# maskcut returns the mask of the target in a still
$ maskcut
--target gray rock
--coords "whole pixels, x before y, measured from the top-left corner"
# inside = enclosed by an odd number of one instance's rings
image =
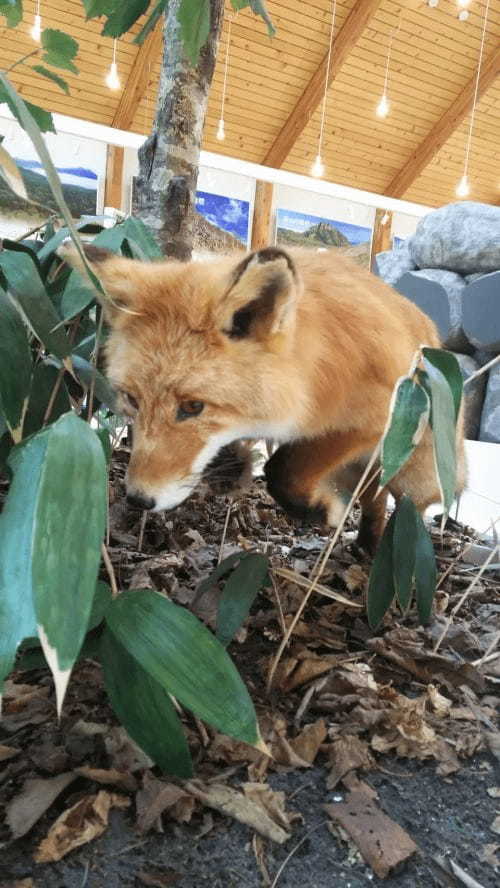
[[[415,264],[411,258],[409,250],[409,243],[410,239],[407,239],[397,248],[377,254],[375,258],[375,265],[374,270],[385,282],[391,285],[395,284],[403,274],[416,268]]]
[[[466,284],[469,284],[473,282],[483,276],[484,272],[475,272],[477,273],[468,274],[464,276],[464,278],[466,282]]]
[[[487,375],[486,373],[480,376],[469,385],[464,388],[465,418],[465,437],[471,440],[475,440],[478,438],[482,413]],[[455,354],[461,370],[464,381],[479,369],[479,365],[473,358],[468,355],[460,354]]]
[[[489,373],[480,426],[479,440],[489,442],[500,443],[500,363],[491,369]]]
[[[440,336],[445,347],[453,350],[469,352],[471,348],[465,335],[462,325],[462,297],[466,286],[462,277],[456,273],[440,269],[424,269],[407,273],[395,284],[396,289],[417,305],[436,323]]]
[[[463,324],[464,330],[470,342],[478,349],[496,353],[500,352],[500,270],[490,274],[482,276],[467,286],[463,298]]]
[[[442,268],[465,274],[494,271],[500,268],[500,207],[472,202],[462,202],[448,205],[430,213],[419,221],[416,231],[411,239],[410,248],[411,257],[418,268]]]

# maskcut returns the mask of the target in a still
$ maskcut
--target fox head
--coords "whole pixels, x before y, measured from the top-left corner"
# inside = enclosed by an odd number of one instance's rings
[[[118,392],[123,412],[134,419],[133,447],[127,477],[127,490],[130,500],[145,508],[157,510],[174,508],[193,491],[203,471],[223,446],[241,438],[289,437],[300,406],[297,375],[301,368],[287,367],[296,320],[296,309],[302,286],[291,256],[279,249],[269,248],[247,255],[242,261],[229,257],[214,261],[181,263],[176,261],[148,263],[119,256],[91,246],[85,248],[88,260],[104,287],[103,307],[111,330],[107,345],[107,374]],[[72,246],[64,246],[60,255],[78,269],[80,260]]]

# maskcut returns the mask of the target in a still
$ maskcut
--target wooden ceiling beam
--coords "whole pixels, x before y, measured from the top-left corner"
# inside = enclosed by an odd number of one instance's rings
[[[402,198],[417,178],[429,164],[470,112],[473,103],[476,80],[476,74],[467,83],[448,109],[434,125],[427,135],[413,152],[405,164],[393,178],[388,186],[384,191],[385,195],[396,198]],[[478,102],[486,92],[500,73],[500,46],[491,53],[482,66],[478,87]]]
[[[276,168],[281,167],[295,143],[311,119],[323,97],[325,81],[328,68],[328,50],[273,144],[262,161],[263,164]],[[369,23],[380,7],[382,0],[357,0],[333,42],[328,80],[329,87],[337,76],[352,49]]]
[[[129,130],[132,125],[141,101],[146,93],[150,72],[153,70],[163,45],[163,16],[156,27],[139,47],[131,71],[121,95],[119,103],[113,119],[113,127],[125,130]]]

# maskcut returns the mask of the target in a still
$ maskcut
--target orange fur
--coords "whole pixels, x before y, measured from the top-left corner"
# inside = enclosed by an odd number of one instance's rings
[[[110,300],[105,306],[112,330],[107,348],[108,370],[112,382],[139,402],[128,479],[129,489],[154,499],[158,508],[169,507],[181,501],[194,487],[206,463],[224,443],[241,438],[271,437],[287,443],[269,463],[268,481],[277,498],[301,503],[305,508],[323,507],[333,522],[338,511],[336,485],[341,486],[343,467],[349,466],[356,477],[385,429],[391,396],[396,380],[408,372],[414,352],[422,344],[440,346],[436,328],[426,315],[385,283],[335,252],[267,249],[243,260],[229,256],[209,262],[147,264],[112,255],[102,256],[88,251]],[[408,492],[420,508],[439,499],[429,432],[391,488],[396,496]],[[201,415],[178,422],[179,403],[198,400],[206,405]],[[383,527],[380,504],[372,506],[375,539]],[[371,495],[362,504],[369,518]],[[463,476],[463,455],[460,447],[460,463]]]

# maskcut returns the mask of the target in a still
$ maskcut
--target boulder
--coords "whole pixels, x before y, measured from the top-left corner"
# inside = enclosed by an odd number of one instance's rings
[[[477,273],[468,274],[464,276],[464,277],[466,284],[469,284],[483,276],[484,272],[475,272]]]
[[[491,272],[500,268],[500,208],[491,205],[465,201],[445,206],[428,214],[419,221],[415,234],[411,237],[410,248],[411,257],[418,268],[443,268],[463,274]]]
[[[437,326],[440,336],[445,347],[453,350],[469,352],[471,348],[465,335],[462,325],[462,296],[466,286],[462,277],[455,273],[440,269],[424,269],[419,271],[408,272],[394,284],[396,289],[413,302],[433,320]]]
[[[385,282],[391,285],[395,284],[403,274],[416,268],[415,264],[411,258],[409,250],[409,239],[404,241],[400,246],[390,251],[382,252],[376,255],[375,259],[374,270]]]
[[[465,290],[463,298],[463,327],[466,335],[470,342],[478,349],[495,353],[500,352],[500,270],[487,275],[483,275],[468,285]]]
[[[477,440],[479,433],[487,377],[487,373],[480,376],[469,385],[464,388],[465,420],[465,438],[472,440]],[[464,381],[479,369],[479,365],[473,358],[468,355],[460,354],[455,354],[461,370]]]
[[[496,364],[489,372],[481,420],[479,439],[486,442],[500,443],[500,364]]]

